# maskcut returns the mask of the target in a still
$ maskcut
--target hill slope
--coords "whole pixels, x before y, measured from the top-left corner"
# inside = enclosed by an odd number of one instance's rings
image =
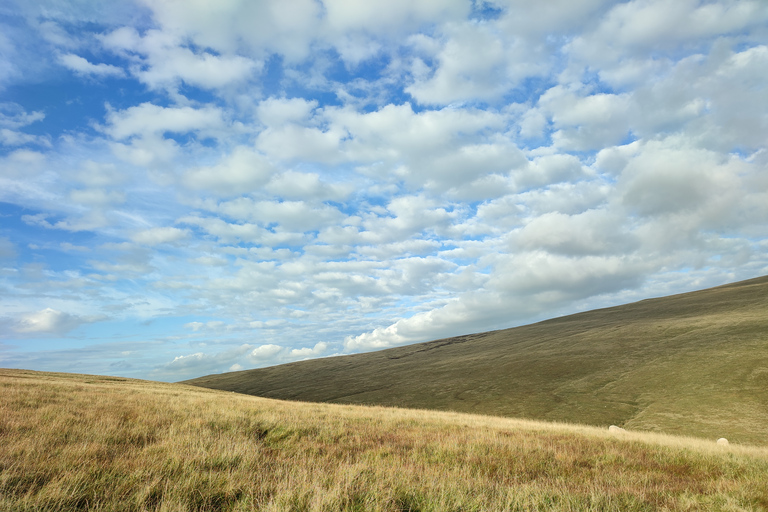
[[[677,510],[765,510],[768,506],[768,450],[650,434],[608,434],[608,430],[441,412],[284,402],[185,386],[106,377],[0,370],[0,510],[11,512],[89,510],[132,511],[194,510],[201,511],[425,511],[620,510],[624,511]]]
[[[768,276],[719,287],[558,318],[522,327],[446,339],[369,353],[305,361],[273,367],[208,376],[186,381],[193,385],[280,399],[355,404],[368,404],[444,410],[597,425],[617,424],[634,429],[716,438],[722,436],[738,442],[768,444]]]

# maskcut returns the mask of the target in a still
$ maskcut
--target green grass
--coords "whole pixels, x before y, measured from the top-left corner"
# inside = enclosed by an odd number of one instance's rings
[[[431,411],[278,401],[182,385],[0,369],[0,510],[12,512],[89,510],[118,511],[452,511],[606,510],[625,511],[680,510],[768,510],[768,449],[733,445],[722,447],[710,441],[645,433],[608,434],[607,429]]]
[[[352,404],[367,404],[463,412],[604,426],[615,424],[630,429],[714,438],[723,437],[742,443],[768,445],[768,276],[716,288],[573,315],[522,327],[460,337],[363,354],[305,361],[275,367],[201,377],[187,382],[194,385],[280,399]]]

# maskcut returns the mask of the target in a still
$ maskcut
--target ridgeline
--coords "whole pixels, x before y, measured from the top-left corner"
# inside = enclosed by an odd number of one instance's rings
[[[576,314],[515,328],[451,338],[368,353],[303,361],[273,367],[206,376],[184,382],[197,386],[278,399],[346,404],[363,404],[429,409],[601,426],[616,424],[628,429],[711,438],[726,437],[733,442],[768,445],[768,276],[709,289]]]

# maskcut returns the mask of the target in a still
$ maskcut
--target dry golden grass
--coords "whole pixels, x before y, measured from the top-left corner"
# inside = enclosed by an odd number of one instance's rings
[[[332,511],[677,510],[768,510],[768,449],[740,446],[719,447],[710,441],[646,434],[609,435],[606,429],[429,411],[284,402],[186,386],[113,378],[0,370],[0,510],[96,510],[159,511],[195,510]]]

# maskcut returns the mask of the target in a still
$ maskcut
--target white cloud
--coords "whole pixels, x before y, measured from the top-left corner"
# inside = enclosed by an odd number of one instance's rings
[[[505,10],[499,21],[499,25],[505,30],[515,34],[522,34],[529,38],[554,34],[572,34],[591,24],[601,14],[600,9],[605,9],[607,5],[614,3],[614,0],[583,0],[576,2],[569,0],[550,0],[546,2],[529,2],[525,0],[491,0],[490,4],[495,4]]]
[[[234,200],[220,203],[216,206],[215,211],[220,213],[231,219],[256,221],[265,226],[276,223],[282,228],[291,232],[302,232],[318,230],[324,227],[343,223],[344,215],[335,208],[327,205],[315,206],[302,201],[255,201],[242,197]]]
[[[263,62],[239,55],[216,55],[206,51],[194,51],[183,44],[183,39],[170,32],[158,30],[148,30],[143,37],[132,27],[123,27],[101,37],[104,47],[137,62],[129,69],[133,75],[153,89],[164,88],[176,89],[183,83],[207,89],[217,89],[242,82],[262,68]]]
[[[50,308],[24,315],[20,318],[14,329],[17,333],[30,334],[53,335],[62,335],[76,328],[86,320],[79,317]]]
[[[353,185],[346,183],[329,183],[321,179],[318,173],[302,173],[289,170],[273,177],[265,188],[270,192],[285,199],[292,199],[334,201],[341,201],[350,195],[354,189]]]
[[[62,65],[80,75],[104,77],[121,77],[125,76],[124,70],[116,66],[102,63],[94,64],[84,58],[74,54],[68,53],[59,56],[58,60]]]
[[[328,344],[324,342],[319,342],[313,346],[315,347],[308,347],[297,349],[292,349],[290,353],[290,357],[297,357],[306,358],[317,357],[322,354],[326,352],[328,348]]]
[[[191,4],[170,1],[154,2],[144,2],[152,11],[155,19],[165,32],[176,35],[180,38],[190,38],[201,48],[211,48],[224,54],[230,54],[241,49],[259,58],[267,49],[279,52],[292,60],[298,60],[307,55],[310,43],[318,32],[318,21],[322,6],[311,0],[297,0],[293,2],[271,1],[248,3],[235,2],[225,3],[196,2]]]
[[[715,193],[722,192],[716,186],[710,169],[699,167],[703,164],[709,167],[711,163],[699,159],[691,160],[687,158],[706,156],[689,152],[663,152],[644,154],[636,158],[625,170],[622,176],[623,202],[628,208],[641,215],[661,215],[696,209],[704,205]]]
[[[189,231],[173,227],[157,227],[141,231],[136,233],[132,236],[132,240],[139,244],[153,246],[157,245],[177,242],[185,238],[189,235]]]
[[[123,193],[115,191],[108,191],[101,189],[75,189],[70,191],[69,196],[74,203],[90,206],[96,206],[96,207],[122,203],[125,201],[125,196]]]
[[[141,168],[156,169],[164,169],[168,167],[178,155],[180,150],[178,145],[173,139],[166,139],[157,134],[149,134],[144,136],[131,139],[128,144],[125,144],[116,142],[111,144],[111,149],[118,158],[133,165]]]
[[[26,112],[22,106],[15,103],[4,102],[0,104],[0,127],[16,129],[21,128],[45,119],[45,114],[41,111]]]
[[[19,146],[29,144],[38,144],[50,146],[50,142],[46,139],[36,136],[13,130],[5,128],[1,128],[0,131],[0,144],[7,146]]]
[[[490,24],[464,24],[447,26],[446,40],[435,58],[439,63],[431,76],[421,76],[424,72],[417,72],[414,83],[404,89],[420,103],[427,105],[444,105],[460,101],[497,100],[505,93],[517,87],[523,78],[544,74],[549,67],[548,56],[541,51],[541,46],[529,46],[524,40],[508,37]]]
[[[327,129],[313,127],[301,126],[294,124],[287,124],[275,129],[270,128],[260,133],[257,140],[256,147],[268,156],[279,160],[288,161],[305,160],[328,163],[338,163],[341,159],[339,150],[340,143],[347,135],[341,127],[333,126]]]
[[[468,14],[470,7],[469,2],[456,0],[442,1],[431,0],[419,2],[414,2],[407,0],[373,0],[357,4],[351,4],[342,0],[326,0],[324,4],[328,23],[333,29],[342,31],[351,30],[363,30],[375,32],[379,32],[411,30],[417,27],[426,20],[432,23],[438,23],[455,19],[461,19]]]
[[[89,187],[102,187],[115,186],[123,184],[129,179],[128,173],[122,170],[112,162],[96,162],[89,159],[82,163],[81,168],[75,175],[76,180]]]
[[[268,344],[262,345],[253,349],[249,354],[250,359],[257,361],[261,361],[271,359],[282,351],[283,351],[283,347],[273,344]]]
[[[3,157],[0,161],[0,177],[7,178],[18,178],[24,176],[36,175],[43,171],[46,163],[46,156],[42,152],[25,149],[16,149]]]
[[[309,101],[302,98],[280,99],[272,97],[260,102],[257,108],[257,114],[260,121],[270,127],[279,127],[287,123],[300,123],[309,119],[313,111],[317,108],[318,104],[316,100]]]
[[[120,111],[109,111],[106,116],[108,123],[105,131],[116,140],[121,140],[136,136],[170,133],[206,132],[210,130],[217,130],[224,126],[224,122],[221,110],[212,105],[197,109],[188,106],[178,107],[163,107],[148,102]]]
[[[576,215],[568,215],[557,212],[551,212],[535,217],[518,232],[511,235],[514,245],[525,250],[544,250],[550,253],[567,255],[614,254],[630,253],[638,248],[638,240],[622,225],[623,219],[614,213],[607,210],[589,210]]]
[[[217,192],[222,195],[238,195],[252,191],[266,184],[277,170],[276,168],[264,154],[244,146],[238,146],[218,163],[212,166],[194,168],[187,171],[184,177],[184,184],[190,188]]]
[[[768,8],[763,2],[749,0],[738,2],[701,2],[697,0],[683,0],[672,2],[660,0],[636,0],[616,5],[604,16],[595,30],[575,39],[572,46],[573,51],[588,58],[593,63],[605,63],[609,61],[617,61],[630,55],[644,54],[651,50],[672,50],[688,43],[698,44],[708,38],[731,34],[764,24],[768,17]]]
[[[184,324],[184,328],[190,329],[194,332],[200,332],[204,331],[211,332],[219,332],[236,329],[236,326],[230,325],[222,321],[209,321],[204,323],[202,322],[191,322]]]
[[[619,143],[629,135],[632,118],[639,114],[635,109],[630,96],[625,94],[611,94],[599,93],[580,96],[561,86],[555,86],[539,98],[539,108],[550,115],[556,131],[552,135],[555,145],[566,150],[584,151],[598,149]]]
[[[179,80],[189,84],[209,89],[216,89],[234,83],[243,81],[261,67],[261,63],[240,56],[226,57],[215,56],[209,53],[195,54],[187,48],[166,48],[156,60],[164,60],[162,65],[154,65],[150,70],[139,73],[140,79],[151,87],[158,87]]]

